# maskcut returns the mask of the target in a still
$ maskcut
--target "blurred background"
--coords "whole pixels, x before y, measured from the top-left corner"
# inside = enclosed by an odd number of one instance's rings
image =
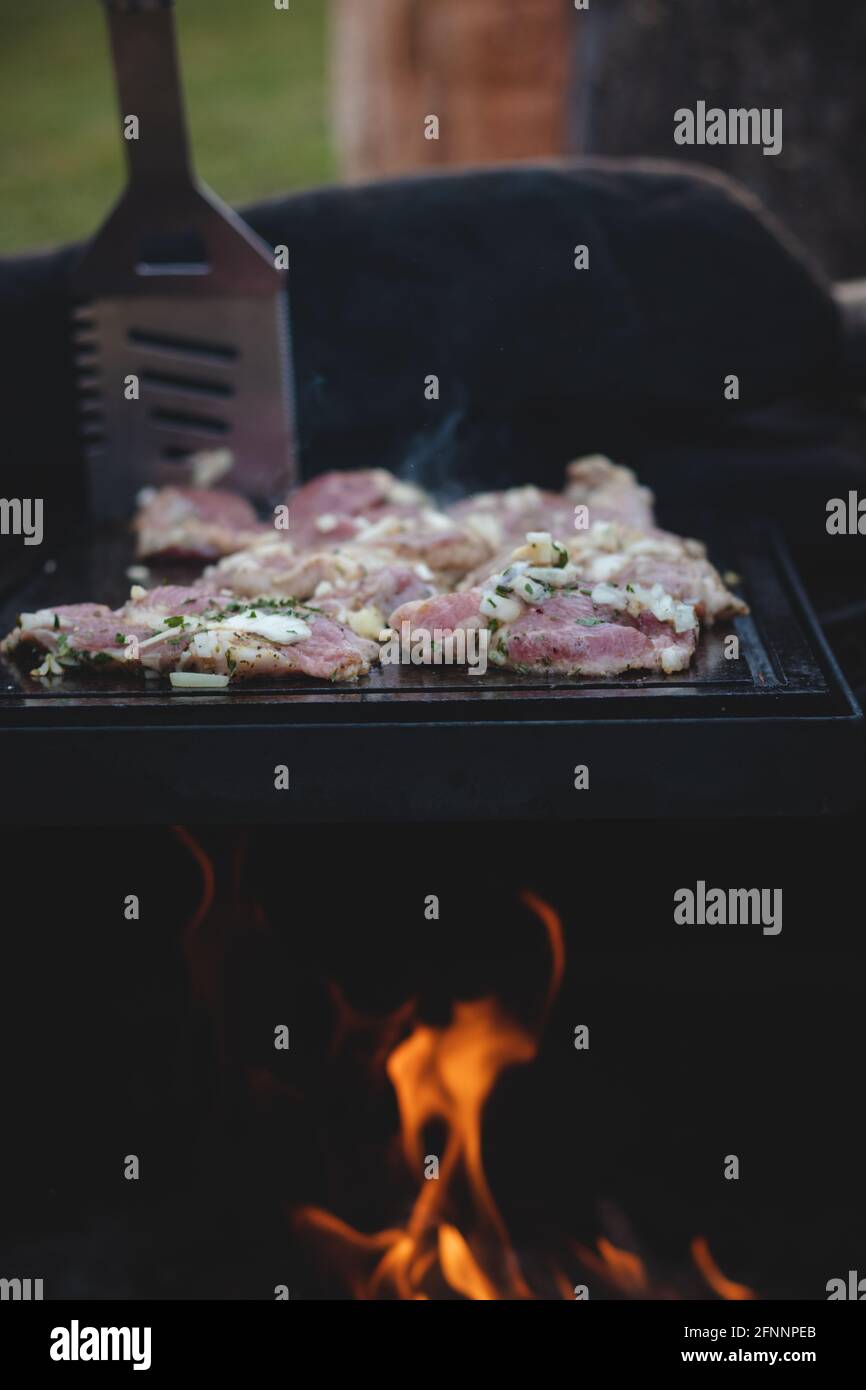
[[[855,0],[699,0],[600,0],[580,12],[571,0],[295,0],[281,11],[268,0],[178,0],[177,15],[190,122],[199,171],[228,201],[239,203],[343,178],[352,180],[433,168],[572,154],[646,155],[700,161],[737,176],[788,224],[834,278],[863,274],[866,197],[862,150],[866,127],[866,9]],[[0,9],[0,253],[84,237],[98,225],[122,183],[122,163],[103,20],[98,0],[35,0]],[[673,111],[701,99],[710,105],[783,108],[784,146],[779,157],[764,157],[755,147],[680,148],[673,143]],[[440,139],[424,139],[424,118],[439,116]]]

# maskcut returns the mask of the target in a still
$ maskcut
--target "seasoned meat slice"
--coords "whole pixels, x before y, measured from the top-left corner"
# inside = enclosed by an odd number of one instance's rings
[[[150,591],[136,590],[123,611],[127,619],[146,617],[152,636],[138,646],[142,666],[163,672],[172,670],[229,675],[232,679],[297,674],[336,681],[349,680],[366,673],[378,656],[378,644],[363,639],[346,626],[316,610],[287,601],[257,600],[241,603],[233,594],[194,587],[186,589],[173,586]]]
[[[489,633],[488,660],[516,671],[569,675],[612,676],[630,669],[658,670],[670,673],[687,669],[695,649],[699,624],[692,606],[677,600],[656,584],[648,590],[638,586],[620,587],[583,580],[577,568],[569,562],[564,546],[543,535],[529,536],[525,554],[481,587],[400,606],[392,615],[390,627],[399,634],[407,623],[410,637],[433,632],[447,633],[458,627],[486,627]]]
[[[574,504],[562,494],[543,490],[530,485],[477,494],[462,499],[448,508],[448,514],[469,527],[485,540],[490,548],[490,557],[485,557],[492,573],[503,567],[512,549],[522,541],[527,531],[547,531],[557,535],[568,535],[574,528]]]
[[[603,455],[591,455],[574,461],[566,468],[566,484],[564,495],[574,505],[584,505],[588,508],[590,521],[615,520],[638,529],[649,529],[654,526],[653,495],[649,489],[641,485],[631,469],[613,463]]]
[[[247,499],[226,490],[167,486],[157,489],[144,489],[139,498],[139,507],[133,521],[133,528],[137,534],[137,552],[140,557],[154,557],[213,559],[232,553],[254,543],[260,537],[273,534],[273,526],[260,523]]]
[[[226,559],[206,572],[205,581],[227,588],[237,595],[249,597],[264,595],[314,600],[316,606],[368,636],[375,636],[386,624],[391,611],[401,602],[428,596],[437,591],[432,571],[421,562],[415,563],[396,557],[388,550],[361,546],[330,550],[310,551],[295,557],[277,542]],[[357,627],[356,618],[364,613],[361,627]]]
[[[543,490],[531,485],[478,494],[460,500],[448,509],[451,516],[469,526],[487,541],[493,556],[491,573],[503,567],[510,548],[519,544],[528,531],[544,531],[563,537],[571,536],[576,528],[576,507],[587,507],[590,524],[597,521],[620,521],[633,527],[648,529],[654,526],[652,494],[639,484],[633,472],[601,456],[590,456],[568,465],[565,490],[560,493]]]
[[[337,544],[353,539],[372,523],[386,516],[410,515],[434,505],[428,495],[416,486],[401,481],[385,469],[335,471],[322,474],[300,487],[288,499],[290,537],[296,549],[301,550]]]
[[[718,618],[727,618],[748,613],[748,606],[729,590],[716,569],[708,559],[702,543],[659,530],[641,531],[614,523],[601,522],[571,538],[567,544],[569,557],[585,577],[597,581],[609,581],[621,586],[630,584],[648,587],[657,584],[673,596],[693,605],[701,620],[711,626]]]
[[[505,668],[525,673],[591,676],[613,676],[631,669],[660,670],[667,674],[688,669],[696,646],[696,630],[677,633],[670,624],[645,611],[636,617],[604,605],[596,604],[575,590],[566,590],[521,607],[519,615],[492,635],[487,659]],[[398,635],[407,621],[411,639],[425,632],[449,633],[457,628],[488,627],[489,618],[482,611],[483,591],[476,589],[407,604],[393,612],[390,625]]]
[[[229,593],[192,587],[166,586],[148,591],[136,586],[126,604],[116,611],[97,604],[72,605],[21,615],[20,623],[1,645],[8,652],[23,644],[42,648],[48,655],[34,674],[58,677],[66,667],[86,664],[127,663],[130,668],[165,674],[176,671],[213,672],[236,678],[298,674],[341,682],[367,673],[379,654],[378,643],[362,638],[348,626],[315,609],[305,609],[289,601],[241,602]]]
[[[178,662],[178,670],[229,675],[234,680],[252,677],[301,675],[334,681],[348,681],[367,674],[379,655],[378,643],[358,636],[348,628],[323,615],[298,609],[293,621],[276,614],[273,626],[262,624],[260,631],[253,620],[241,615],[234,626],[222,625],[209,626],[193,635]],[[273,629],[276,633],[273,641],[267,634]]]
[[[11,653],[21,646],[39,648],[48,654],[34,674],[57,677],[67,667],[85,665],[99,666],[128,661],[134,649],[135,640],[149,636],[151,629],[145,624],[125,617],[104,605],[83,603],[22,613],[16,626],[0,644],[0,651]]]

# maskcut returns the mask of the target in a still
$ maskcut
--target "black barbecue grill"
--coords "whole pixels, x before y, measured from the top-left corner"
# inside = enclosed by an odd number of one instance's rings
[[[384,666],[354,684],[259,680],[216,695],[182,694],[123,670],[43,681],[26,675],[29,659],[0,661],[0,728],[6,748],[5,771],[17,793],[3,808],[15,821],[325,821],[591,818],[692,813],[706,815],[800,815],[843,811],[856,805],[862,789],[861,712],[818,628],[781,536],[753,527],[748,536],[717,543],[714,552],[732,561],[752,614],[704,631],[691,671],[675,678],[635,673],[605,681],[524,676],[491,668],[480,678],[454,667]],[[115,528],[81,539],[51,565],[4,596],[0,615],[5,631],[17,614],[92,594],[119,606],[129,589],[125,573],[133,558],[128,534]],[[174,565],[154,574],[154,582],[186,582],[192,573]],[[735,629],[740,641],[739,661],[724,658],[724,636]],[[575,767],[589,769],[589,788],[575,790]],[[289,768],[289,789],[275,789],[277,766]]]
[[[246,220],[268,243],[292,245],[291,299],[300,465],[304,478],[333,467],[389,466],[448,501],[471,490],[530,482],[558,488],[566,459],[598,449],[631,464],[658,493],[660,522],[706,540],[715,563],[738,574],[752,615],[737,621],[740,661],[723,658],[728,623],[704,633],[692,670],[675,678],[635,674],[613,680],[539,679],[491,669],[481,678],[448,668],[388,667],[352,685],[260,681],[219,694],[179,693],[116,670],[40,683],[17,660],[0,665],[0,744],[7,788],[2,816],[20,822],[309,821],[559,819],[669,815],[805,815],[845,811],[863,802],[862,714],[820,632],[783,539],[793,521],[810,517],[810,540],[822,543],[824,500],[864,474],[840,457],[823,422],[864,380],[863,290],[845,308],[854,329],[843,342],[840,317],[825,284],[732,187],[689,170],[589,162],[397,181],[370,188],[316,191],[247,211]],[[0,572],[0,626],[7,632],[21,610],[88,600],[118,605],[128,597],[132,544],[124,525],[99,529],[80,507],[83,454],[74,437],[77,410],[67,326],[76,249],[0,265],[0,290],[15,348],[4,385],[3,418],[10,437],[3,493],[46,498],[46,543],[37,550],[9,542]],[[593,242],[594,272],[578,276],[566,251],[577,241]],[[736,363],[748,400],[720,405],[722,381]],[[442,374],[443,399],[431,408],[418,385],[434,367]],[[191,572],[151,566],[152,580],[186,581]],[[575,790],[575,767],[586,765],[590,787]],[[289,789],[276,790],[275,768],[289,768]],[[784,499],[799,468],[801,501]],[[45,374],[55,383],[54,404],[45,409]]]

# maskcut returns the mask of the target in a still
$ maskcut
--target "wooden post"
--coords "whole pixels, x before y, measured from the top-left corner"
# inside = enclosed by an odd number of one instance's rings
[[[567,150],[568,89],[572,67],[571,42],[576,31],[574,7],[561,0],[332,0],[332,70],[337,142],[345,177],[359,179],[444,166],[463,166],[562,154]],[[438,119],[438,138],[431,138],[436,128],[430,118]]]

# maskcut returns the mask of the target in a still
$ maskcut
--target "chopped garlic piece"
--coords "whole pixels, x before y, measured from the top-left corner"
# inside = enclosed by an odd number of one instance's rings
[[[668,674],[683,670],[688,667],[691,656],[690,648],[671,646],[663,649],[661,653],[661,661],[662,669]]]
[[[563,547],[557,548],[549,532],[527,532],[526,537],[527,544],[514,551],[513,560],[527,560],[535,565],[546,566],[553,566],[564,551]]]
[[[496,593],[494,589],[485,590],[479,606],[480,613],[488,617],[494,618],[501,622],[509,622],[519,617],[523,609],[518,599]]]
[[[390,490],[389,501],[398,504],[410,504],[422,501],[424,497],[422,490],[412,483],[399,480],[392,484]]]
[[[370,605],[347,615],[347,624],[357,636],[377,640],[383,628],[384,619],[381,611],[374,606]]]
[[[598,555],[588,563],[585,570],[587,577],[599,582],[610,580],[622,569],[627,558],[620,553]]]
[[[19,625],[23,632],[32,631],[41,628],[54,628],[58,625],[62,626],[62,621],[53,609],[44,609],[33,612],[21,612]]]
[[[590,526],[589,536],[596,545],[608,550],[615,550],[620,548],[621,540],[620,528],[617,522],[610,521],[596,521]]]
[[[599,583],[593,588],[591,596],[594,603],[611,607],[618,611],[627,611],[632,617],[638,617],[643,611],[650,611],[659,621],[671,623],[677,633],[697,629],[699,625],[693,606],[676,600],[657,583],[649,589],[639,585],[618,587],[605,583]]]
[[[573,565],[569,564],[562,567],[527,566],[524,571],[526,575],[544,585],[555,587],[572,587],[577,583],[581,575],[581,571]]]
[[[508,490],[505,495],[505,504],[508,509],[514,511],[521,511],[538,503],[541,499],[541,493],[535,485],[528,485],[523,487],[516,487]],[[491,494],[494,498],[496,494]]]
[[[532,603],[537,602],[544,598],[547,592],[544,584],[531,577],[528,573],[525,573],[512,582],[512,591],[525,601]]]
[[[209,450],[200,450],[190,456],[186,465],[191,468],[192,484],[198,488],[210,488],[232,468],[235,460],[233,452],[228,447]]]
[[[476,512],[462,518],[467,525],[472,530],[494,550],[499,546],[502,534],[502,528],[498,519],[490,513],[484,512]]]
[[[224,688],[229,685],[229,676],[222,674],[187,672],[170,672],[170,681],[173,688],[198,689],[213,689]]]
[[[363,527],[356,537],[356,541],[365,543],[399,533],[404,529],[403,523],[399,517],[388,515],[376,522],[372,523],[361,517],[355,518]]]
[[[277,645],[289,645],[311,636],[311,629],[307,623],[300,618],[287,614],[256,614],[253,608],[231,617],[207,624],[208,631],[220,631],[225,630],[260,636]]]
[[[31,677],[36,678],[40,678],[50,676],[63,676],[63,668],[53,653],[48,652],[41,664],[30,672]]]

